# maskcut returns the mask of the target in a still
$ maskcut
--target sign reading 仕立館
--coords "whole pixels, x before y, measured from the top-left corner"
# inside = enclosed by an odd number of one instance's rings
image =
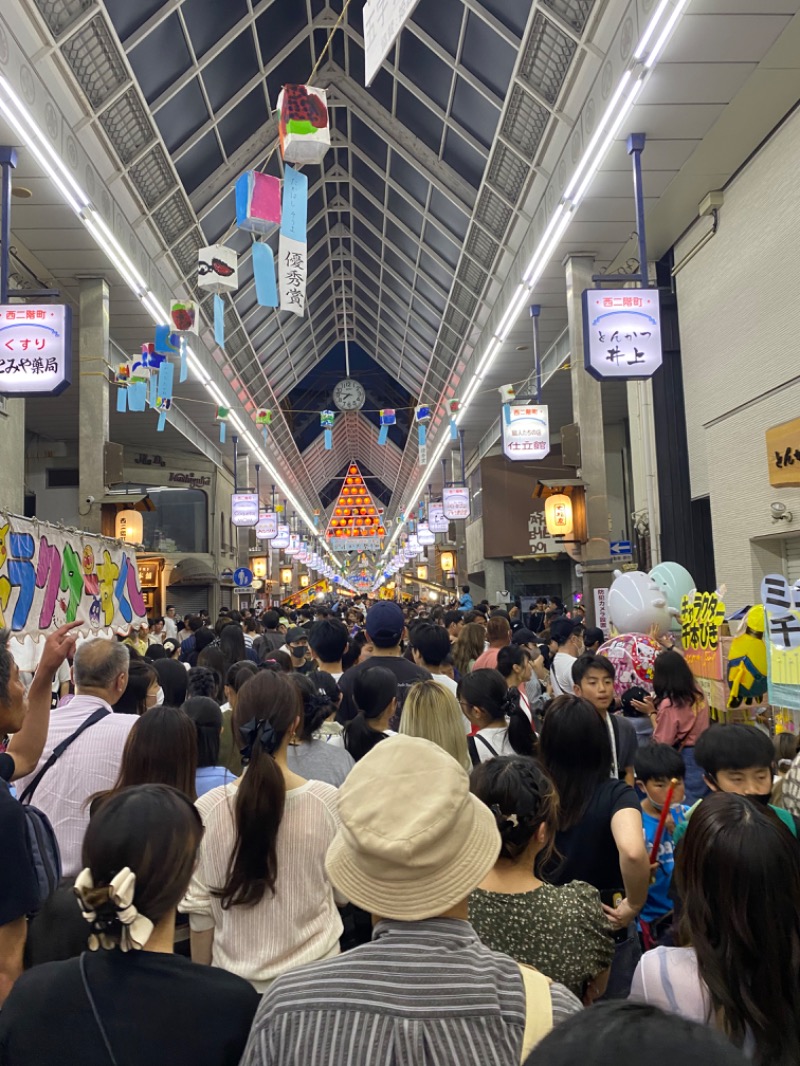
[[[538,460],[546,457],[550,451],[549,420],[547,405],[516,403],[503,404],[501,421],[503,450],[505,456],[511,460]]]
[[[68,306],[54,304],[20,305],[0,305],[0,395],[27,397],[58,395],[71,384],[71,310]]]
[[[638,380],[650,378],[662,364],[662,353],[659,294],[657,289],[601,290],[592,289],[583,291],[584,367],[596,379]]]

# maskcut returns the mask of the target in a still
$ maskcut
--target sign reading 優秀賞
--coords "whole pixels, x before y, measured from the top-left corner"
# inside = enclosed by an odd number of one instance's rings
[[[71,309],[65,305],[21,305],[0,305],[0,395],[27,397],[59,394],[71,384]]]

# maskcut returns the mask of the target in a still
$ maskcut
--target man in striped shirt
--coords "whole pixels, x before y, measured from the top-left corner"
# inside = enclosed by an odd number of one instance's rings
[[[468,921],[467,898],[494,865],[501,845],[494,814],[470,793],[467,773],[442,749],[422,739],[400,736],[376,747],[354,767],[338,794],[341,827],[328,852],[326,867],[334,888],[374,916],[373,941],[336,958],[296,969],[278,978],[262,1000],[241,1066],[287,1066],[301,1063],[332,1066],[517,1066],[527,1049],[557,1023],[582,1008],[570,991],[529,970],[525,975],[511,958],[484,948]]]

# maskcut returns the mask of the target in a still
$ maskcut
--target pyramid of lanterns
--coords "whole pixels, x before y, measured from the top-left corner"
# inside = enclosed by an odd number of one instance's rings
[[[349,542],[355,539],[374,538],[374,547],[378,549],[380,538],[385,536],[382,508],[377,507],[366,486],[358,466],[352,462],[343,481],[343,485],[332,512],[325,536],[335,550],[337,546],[344,550],[348,550]]]

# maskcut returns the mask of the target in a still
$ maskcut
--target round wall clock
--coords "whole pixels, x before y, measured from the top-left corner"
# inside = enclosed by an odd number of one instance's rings
[[[366,397],[364,388],[357,380],[347,378],[338,382],[333,391],[333,400],[337,407],[343,412],[360,410],[364,405]]]

